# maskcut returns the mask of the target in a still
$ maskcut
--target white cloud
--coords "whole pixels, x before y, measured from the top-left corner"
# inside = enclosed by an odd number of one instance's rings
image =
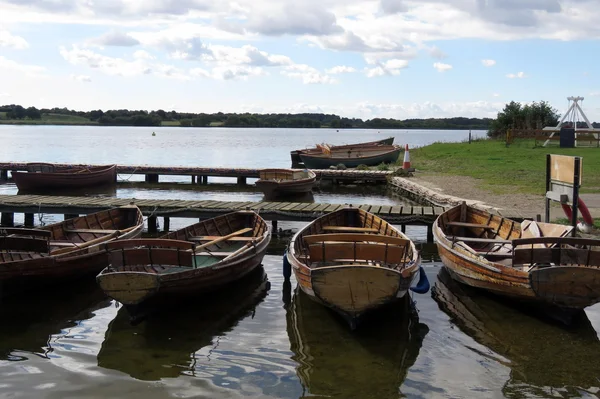
[[[328,75],[322,74],[316,69],[305,64],[293,64],[295,65],[286,66],[282,72],[281,70],[282,75],[292,78],[301,79],[304,84],[330,84],[337,83],[337,80]]]
[[[482,65],[486,67],[491,67],[495,65],[496,65],[496,61],[492,59],[484,59],[480,61],[484,64]]]
[[[0,30],[0,47],[10,47],[16,49],[25,49],[29,47],[28,42],[21,37],[13,35],[6,30]]]
[[[7,70],[11,71],[22,72],[29,76],[39,76],[46,72],[46,68],[41,66],[33,65],[21,64],[13,60],[11,60],[3,56],[0,56],[0,70]]]
[[[152,60],[156,58],[148,52],[144,50],[138,50],[133,53],[133,57],[136,59],[143,60]]]
[[[225,66],[215,67],[210,71],[200,68],[195,68],[190,71],[192,76],[208,78],[219,80],[246,80],[250,77],[265,75],[263,68],[243,65],[234,65],[232,66]]]
[[[434,46],[429,49],[429,54],[434,58],[439,59],[443,59],[447,57],[447,54],[445,53],[439,48],[435,46]]]
[[[516,74],[514,73],[510,73],[506,75],[506,77],[511,79],[520,78],[524,78],[528,76],[523,72],[517,72]]]
[[[329,74],[333,74],[350,73],[356,72],[356,70],[354,67],[346,66],[336,66],[334,67],[326,70],[325,72]]]
[[[449,70],[453,68],[452,65],[438,62],[437,62],[433,64],[433,67],[439,72],[444,72]]]
[[[593,97],[600,96],[600,91],[592,91],[594,92],[590,92],[589,95]]]
[[[255,2],[247,14],[247,20],[244,25],[247,30],[269,36],[294,35],[315,35],[319,36],[327,34],[342,32],[342,29],[337,25],[336,16],[322,6],[306,1],[282,1],[280,2]]]
[[[6,97],[10,97],[10,94],[6,92],[0,92],[0,98]]]
[[[492,96],[494,97],[498,97],[501,95],[498,93],[493,93]]]
[[[372,68],[365,68],[366,76],[370,78],[387,75],[399,75],[401,70],[408,66],[408,61],[400,59],[393,59],[380,63],[376,66]]]
[[[145,59],[135,59],[131,62],[121,58],[110,57],[100,54],[88,49],[79,48],[78,46],[74,46],[70,49],[60,46],[60,54],[65,60],[74,65],[87,67],[98,70],[108,75],[115,75],[128,77],[146,74],[151,74],[152,69]]]
[[[90,40],[89,42],[96,45],[101,46],[118,46],[127,47],[139,45],[140,43],[139,41],[128,34],[123,32],[119,30],[112,30],[99,37]]]
[[[83,82],[91,82],[92,80],[90,76],[84,75],[80,75],[72,74],[71,73],[70,78],[76,81]]]

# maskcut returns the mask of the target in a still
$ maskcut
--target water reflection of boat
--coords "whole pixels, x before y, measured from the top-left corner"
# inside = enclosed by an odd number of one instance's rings
[[[0,305],[0,360],[27,360],[23,352],[45,357],[52,351],[52,335],[58,334],[63,330],[76,326],[81,321],[92,317],[94,311],[109,306],[111,302],[93,281],[73,285],[67,289],[62,289],[58,286],[52,296],[44,296],[42,301],[39,296],[30,294],[13,296],[7,299],[3,299]]]
[[[375,325],[366,325],[362,329],[352,332],[341,322],[328,316],[326,308],[314,302],[297,288],[290,299],[291,284],[286,281],[284,288],[284,301],[287,305],[286,320],[293,358],[298,363],[296,371],[305,391],[302,397],[331,398],[376,398],[381,399],[402,397],[400,390],[408,370],[414,363],[419,353],[423,339],[429,328],[408,314],[409,298],[405,297],[397,306],[404,307],[403,312],[393,308],[379,315],[383,319]]]
[[[232,285],[225,290],[187,302],[185,306],[178,309],[172,309],[168,312],[156,312],[145,318],[140,324],[132,325],[126,309],[121,308],[116,317],[110,324],[98,356],[98,366],[121,371],[137,379],[152,381],[164,378],[174,378],[185,372],[195,373],[196,352],[202,348],[213,344],[214,338],[222,335],[231,330],[243,319],[253,314],[255,308],[267,295],[269,284],[264,271],[261,267]]]
[[[459,329],[481,344],[510,361],[506,366],[511,368],[510,378],[502,389],[507,397],[528,397],[532,395],[536,397],[549,388],[559,388],[565,392],[580,392],[581,388],[600,387],[598,376],[600,376],[600,342],[595,331],[587,319],[575,328],[568,329],[561,325],[545,323],[514,308],[494,300],[490,295],[452,280],[446,269],[442,268],[431,294],[441,309],[448,314]]]

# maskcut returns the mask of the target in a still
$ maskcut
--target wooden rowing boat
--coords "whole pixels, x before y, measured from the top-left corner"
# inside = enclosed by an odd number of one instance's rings
[[[286,257],[302,290],[313,299],[334,310],[345,318],[352,329],[356,328],[359,319],[370,311],[403,297],[406,293],[420,266],[420,257],[413,242],[396,228],[375,215],[357,208],[343,208],[317,219],[296,233],[287,250]]]
[[[0,296],[36,288],[42,285],[48,285],[67,280],[95,275],[108,265],[108,257],[103,249],[105,244],[118,238],[123,239],[140,237],[143,227],[143,215],[137,206],[131,205],[102,211],[34,229],[20,228],[0,228]]]
[[[183,296],[194,295],[217,290],[226,285],[243,277],[261,264],[271,237],[270,226],[254,211],[238,211],[200,222],[155,239],[142,239],[111,242],[107,247],[111,263],[97,277],[97,281],[106,294],[128,307],[132,314],[139,313],[138,308],[145,302],[163,302]]]
[[[440,215],[433,226],[433,232],[441,259],[454,279],[471,286],[484,289],[497,294],[574,313],[600,301],[600,249],[600,240],[568,237],[573,227],[529,221],[518,222],[471,207],[464,203]]]
[[[405,396],[400,391],[409,370],[417,359],[424,339],[429,330],[427,326],[419,321],[410,311],[408,295],[381,314],[377,324],[364,325],[359,334],[355,334],[327,315],[327,309],[315,303],[296,288],[286,309],[287,332],[293,359],[297,363],[296,372],[304,390],[300,398],[398,398]]]
[[[312,170],[278,169],[264,169],[259,172],[259,178],[255,183],[258,188],[264,193],[266,198],[273,198],[279,196],[285,196],[293,194],[302,194],[311,192],[316,180],[316,175]]]
[[[374,141],[341,145],[327,145],[331,148],[336,149],[352,149],[364,147],[384,145],[392,145],[394,140],[394,136],[383,139]],[[321,149],[316,146],[312,148],[294,150],[290,152],[292,164],[298,164],[302,162],[300,155],[302,153],[309,153],[313,152],[320,153]]]
[[[449,316],[449,323],[472,338],[479,344],[487,348],[482,351],[485,361],[496,359],[502,368],[508,367],[510,372],[504,373],[507,381],[498,381],[504,392],[540,392],[555,389],[569,391],[586,390],[597,386],[600,373],[600,343],[596,332],[586,315],[575,327],[566,329],[556,323],[546,323],[521,311],[522,306],[516,307],[497,300],[486,292],[459,283],[451,278],[446,267],[439,272],[431,294],[441,310]]]
[[[105,185],[115,184],[117,175],[117,165],[112,165],[89,167],[65,168],[57,168],[54,164],[48,163],[29,163],[27,166],[28,172],[16,171],[11,172],[12,178],[19,190],[37,190],[59,188],[76,188]]]
[[[332,166],[337,166],[342,164],[348,167],[356,167],[360,165],[373,166],[383,163],[392,163],[396,162],[402,149],[398,146],[394,145],[382,146],[373,146],[344,149],[332,149],[326,146],[321,146],[321,152],[300,153],[300,157],[306,168],[315,169],[327,169]]]
[[[256,308],[267,296],[270,284],[262,267],[258,267],[246,276],[219,291],[188,299],[184,306],[173,306],[166,312],[156,311],[133,323],[129,312],[123,306],[109,325],[101,348],[97,355],[98,367],[120,371],[138,380],[147,381],[157,381],[168,378],[175,378],[185,375],[192,375],[211,366],[213,358],[205,356],[220,338],[227,337],[231,330],[244,319],[253,317]]]

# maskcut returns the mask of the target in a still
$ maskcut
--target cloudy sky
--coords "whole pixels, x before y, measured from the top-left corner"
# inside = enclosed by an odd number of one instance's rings
[[[566,96],[584,96],[583,108],[590,118],[600,122],[600,0],[248,0],[226,1],[204,0],[0,0],[0,102],[45,107],[59,106],[85,110],[101,108],[158,109],[199,112],[330,112],[356,118],[389,117],[396,118],[466,116],[493,116],[507,101],[547,100],[563,114],[567,106]]]

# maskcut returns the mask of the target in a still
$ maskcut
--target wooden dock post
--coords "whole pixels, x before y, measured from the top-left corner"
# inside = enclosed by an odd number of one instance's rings
[[[246,185],[246,177],[243,177],[239,176],[241,177],[237,177],[237,184],[240,185]]]
[[[157,216],[150,216],[147,218],[148,232],[148,233],[152,234],[156,234],[157,232]]]
[[[5,227],[14,227],[14,213],[10,212],[3,212],[1,215],[0,221],[0,225],[4,226]]]
[[[434,242],[433,231],[433,226],[432,224],[428,224],[427,227],[427,241],[428,243],[432,243]]]
[[[273,220],[271,221],[272,227],[272,233],[276,233],[278,229],[278,222],[277,220]]]
[[[197,176],[193,175],[191,177],[191,184],[195,184],[196,182],[196,177]]]
[[[208,176],[206,175],[202,176],[201,175],[202,180],[201,184],[203,185],[207,185],[208,183]]]
[[[163,219],[164,219],[163,226],[163,231],[165,232],[169,232],[170,228],[170,217],[165,216]]]
[[[34,225],[34,214],[32,213],[25,213],[24,218],[24,223],[25,227],[33,227]]]
[[[406,232],[406,226],[405,224],[401,224],[401,232],[404,233]]]
[[[8,170],[4,169],[0,170],[0,180],[8,180]]]
[[[145,177],[145,182],[148,183],[158,183],[159,181],[159,175],[157,174],[146,174]]]
[[[66,220],[72,219],[80,216],[78,215],[80,214],[64,214],[63,219]]]

